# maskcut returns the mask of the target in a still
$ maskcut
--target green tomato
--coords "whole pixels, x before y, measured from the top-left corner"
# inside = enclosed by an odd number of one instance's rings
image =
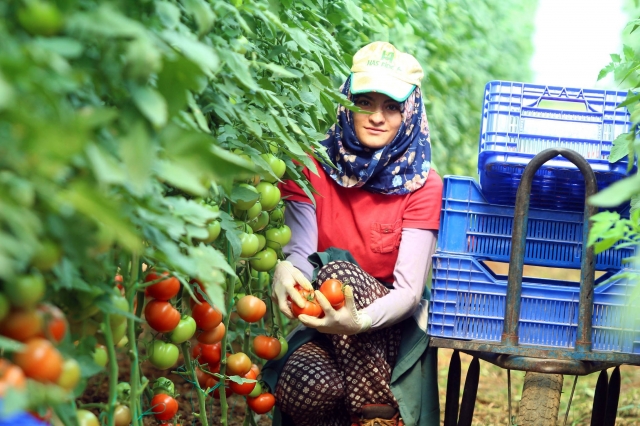
[[[250,261],[251,266],[255,269],[260,272],[266,272],[272,269],[276,265],[277,261],[277,254],[272,248],[268,247],[263,250],[255,254],[255,256]]]
[[[239,184],[238,186],[246,189],[256,194],[254,198],[253,196],[246,200],[238,200],[233,203],[235,208],[242,210],[247,210],[253,206],[259,199],[260,196],[256,187],[248,184]]]
[[[248,223],[252,230],[256,232],[261,230],[265,228],[269,223],[269,213],[265,211],[262,211],[258,216],[258,217],[254,219],[249,222]]]
[[[266,239],[264,235],[260,234],[255,234],[259,241],[258,250],[258,251],[262,250],[266,245]]]
[[[273,209],[277,206],[280,201],[281,197],[280,191],[278,187],[268,182],[262,181],[255,187],[260,194],[260,201],[262,205],[263,210],[268,211]]]
[[[179,356],[179,351],[176,345],[158,340],[154,340],[154,341],[150,348],[149,362],[157,368],[162,369],[167,369],[175,365]]]
[[[67,390],[73,390],[79,382],[81,377],[81,371],[79,363],[73,358],[68,358],[64,363],[62,368],[62,372],[57,382],[58,385]]]
[[[253,397],[254,398],[262,394],[262,386],[259,381],[257,381],[255,386],[251,393],[250,392],[247,396],[249,397]]]
[[[2,293],[0,293],[0,322],[2,322],[9,312],[11,306],[9,301],[6,296]]]
[[[49,271],[51,269],[57,264],[61,257],[61,253],[60,249],[56,244],[51,241],[46,240],[41,242],[41,246],[36,252],[31,260],[32,265],[39,270],[43,272]]]
[[[258,252],[259,246],[259,238],[254,234],[241,233],[240,235],[241,249],[242,247],[241,253],[241,257],[251,257]]]
[[[253,230],[248,224],[243,221],[239,220],[234,220],[235,225],[236,229],[249,234],[253,234]]]
[[[274,223],[278,223],[278,224],[282,222],[284,218],[284,213],[283,208],[276,208],[270,212],[270,222]]]
[[[290,228],[286,225],[281,226],[283,227],[277,228],[273,228],[269,229],[265,232],[266,242],[267,246],[277,250],[282,248],[290,241],[291,237],[291,233]]]
[[[288,342],[283,336],[279,336],[278,339],[281,345],[281,349],[279,354],[278,355],[274,360],[278,360],[282,358],[287,352],[289,347]]]
[[[233,208],[234,217],[247,220],[249,221],[259,216],[262,211],[262,207],[260,202],[256,202],[253,206],[246,210],[242,210],[235,207]]]
[[[25,3],[28,5],[18,11],[18,21],[30,34],[37,35],[50,36],[59,32],[62,28],[64,23],[62,14],[52,2],[47,2],[39,0],[33,0]]]
[[[208,237],[203,241],[206,243],[212,243],[217,239],[220,234],[221,230],[221,225],[219,221],[215,220],[209,224],[207,228],[208,232]]]
[[[90,411],[83,409],[79,409],[77,412],[77,417],[79,426],[100,426],[100,423],[97,417]]]
[[[194,319],[190,316],[184,315],[181,319],[179,323],[173,331],[169,335],[170,341],[176,344],[180,344],[192,338],[195,333],[196,329],[196,324]]]
[[[105,367],[107,365],[108,359],[108,355],[105,347],[101,345],[97,346],[94,352],[93,357],[94,362],[101,367]]]
[[[284,161],[278,158],[274,155],[270,153],[265,153],[260,156],[267,162],[273,173],[273,175],[266,173],[262,174],[262,179],[267,182],[271,183],[275,182],[283,176],[286,170],[286,165]]]
[[[29,309],[34,307],[43,299],[46,290],[44,278],[40,275],[31,274],[18,277],[15,281],[5,284],[5,293],[12,305],[12,306]]]

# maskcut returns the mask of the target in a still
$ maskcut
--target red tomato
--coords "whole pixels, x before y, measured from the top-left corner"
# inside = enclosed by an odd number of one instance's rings
[[[26,386],[26,379],[23,370],[5,359],[0,359],[0,397],[4,397],[7,390],[24,389]]]
[[[0,334],[15,340],[24,342],[38,335],[42,332],[42,322],[43,322],[41,313],[36,310],[13,309],[0,324]]]
[[[236,375],[243,376],[249,372],[251,368],[252,363],[249,357],[245,353],[241,352],[238,352],[227,357],[227,369],[226,371],[227,375]]]
[[[230,379],[229,384],[230,389],[237,394],[242,395],[247,395],[252,392],[256,385],[256,382],[247,383],[239,384],[231,380]],[[242,377],[246,379],[251,379],[255,380],[257,377],[256,373],[252,370],[251,370]]]
[[[151,328],[159,332],[166,333],[174,330],[180,321],[181,317],[180,313],[168,302],[154,299],[148,302],[144,311],[145,318]]]
[[[270,360],[276,358],[280,354],[281,346],[280,341],[276,338],[263,335],[259,335],[254,338],[253,343],[253,348],[256,355],[261,358],[266,360]]]
[[[195,304],[192,309],[192,316],[194,319],[198,328],[204,330],[210,330],[216,327],[221,323],[222,319],[222,315],[220,311],[210,305],[206,302],[202,302],[199,304]]]
[[[275,397],[270,393],[264,393],[254,398],[250,397],[247,398],[247,404],[255,413],[260,414],[264,414],[268,412],[272,409],[275,404]]]
[[[257,378],[260,374],[260,369],[257,364],[256,365],[255,363],[251,365],[251,371],[255,371],[254,372]]]
[[[342,303],[345,299],[343,289],[343,284],[340,280],[334,279],[328,279],[322,283],[319,289],[320,291],[327,299],[334,308]]]
[[[151,408],[154,415],[157,420],[163,421],[172,419],[176,414],[178,410],[178,404],[176,400],[172,397],[166,394],[161,393],[154,396],[151,402]]]
[[[167,301],[177,295],[180,289],[180,282],[176,277],[170,276],[168,272],[164,272],[159,275],[152,271],[147,274],[145,278],[145,282],[152,282],[166,276],[167,278],[152,285],[146,288],[146,293],[151,297],[158,300]]]
[[[226,330],[225,326],[222,321],[218,326],[213,329],[200,332],[197,337],[198,342],[205,344],[213,344],[221,341],[225,334]]]
[[[236,309],[238,314],[243,320],[247,322],[252,323],[256,322],[263,318],[266,312],[266,305],[264,301],[252,295],[246,295],[239,299],[236,305]]]
[[[218,386],[212,393],[213,398],[218,399],[220,399],[220,388],[223,386]],[[226,398],[229,398],[233,393],[233,392],[230,387],[225,385],[224,387],[225,391]],[[217,385],[217,380],[212,387],[215,386],[216,383]]]
[[[208,364],[209,366],[213,366],[219,363],[221,359],[221,343],[219,342],[214,344],[205,344],[199,343],[195,345],[192,351],[192,355],[195,360],[197,358],[200,364]]]
[[[291,309],[293,314],[296,318],[300,315],[307,315],[315,317],[320,317],[324,313],[322,309],[318,303],[314,298],[308,297],[310,298],[306,299],[304,307],[300,308],[296,303],[291,303]],[[311,298],[311,300],[308,299]]]
[[[51,382],[56,383],[62,372],[64,360],[59,351],[48,340],[41,338],[34,338],[29,340],[23,350],[14,354],[14,363],[21,368],[27,377],[42,382]]]
[[[212,382],[215,378],[213,376],[204,371],[198,367],[196,367],[195,370],[198,383],[202,389],[206,389],[212,387],[216,383]]]
[[[44,334],[42,332],[40,337],[46,337],[57,343],[61,342],[65,335],[67,330],[67,323],[63,312],[57,307],[53,305],[44,303],[38,307],[38,311],[42,313],[45,324]]]

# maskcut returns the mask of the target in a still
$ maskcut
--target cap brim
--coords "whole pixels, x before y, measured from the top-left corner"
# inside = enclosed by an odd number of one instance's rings
[[[416,86],[398,79],[386,74],[381,74],[366,72],[351,73],[351,86],[350,90],[352,94],[358,94],[371,92],[382,93],[399,102],[404,102],[410,95]]]

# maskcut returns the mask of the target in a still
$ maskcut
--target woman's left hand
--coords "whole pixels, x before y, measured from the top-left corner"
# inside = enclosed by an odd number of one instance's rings
[[[316,299],[325,313],[324,318],[318,318],[306,315],[297,316],[301,323],[308,327],[314,328],[323,333],[329,334],[350,335],[357,334],[368,330],[371,326],[372,319],[363,311],[356,309],[352,287],[348,285],[344,287],[345,301],[345,305],[341,308],[337,310],[332,307],[330,303],[320,291],[316,290],[315,295]]]

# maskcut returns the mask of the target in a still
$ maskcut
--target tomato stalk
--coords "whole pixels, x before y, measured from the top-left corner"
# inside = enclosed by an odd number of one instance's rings
[[[107,413],[108,423],[109,425],[114,424],[114,415],[117,398],[118,370],[117,356],[111,328],[110,315],[109,313],[105,313],[102,325],[108,356],[109,373],[108,378],[109,387]]]
[[[129,357],[131,361],[130,370],[130,383],[131,389],[129,406],[132,413],[132,422],[133,426],[139,426],[142,410],[140,401],[144,386],[140,390],[139,386],[141,382],[139,366],[138,342],[136,328],[136,321],[128,317],[127,322],[127,331],[129,343]],[[128,282],[125,288],[125,292],[129,306],[129,311],[133,312],[135,306],[135,314],[137,318],[141,317],[144,301],[144,293],[138,290],[137,283],[142,267],[138,254],[134,253],[131,260],[130,272]],[[137,298],[137,302],[133,302]]]
[[[181,349],[184,359],[186,368],[191,380],[196,388],[198,398],[199,406],[200,413],[194,413],[194,415],[200,419],[200,424],[204,426],[208,426],[208,423],[206,407],[206,395],[204,390],[200,387],[195,370],[193,367],[193,363],[191,359],[191,355],[189,349],[189,343],[184,341],[181,345]]]

